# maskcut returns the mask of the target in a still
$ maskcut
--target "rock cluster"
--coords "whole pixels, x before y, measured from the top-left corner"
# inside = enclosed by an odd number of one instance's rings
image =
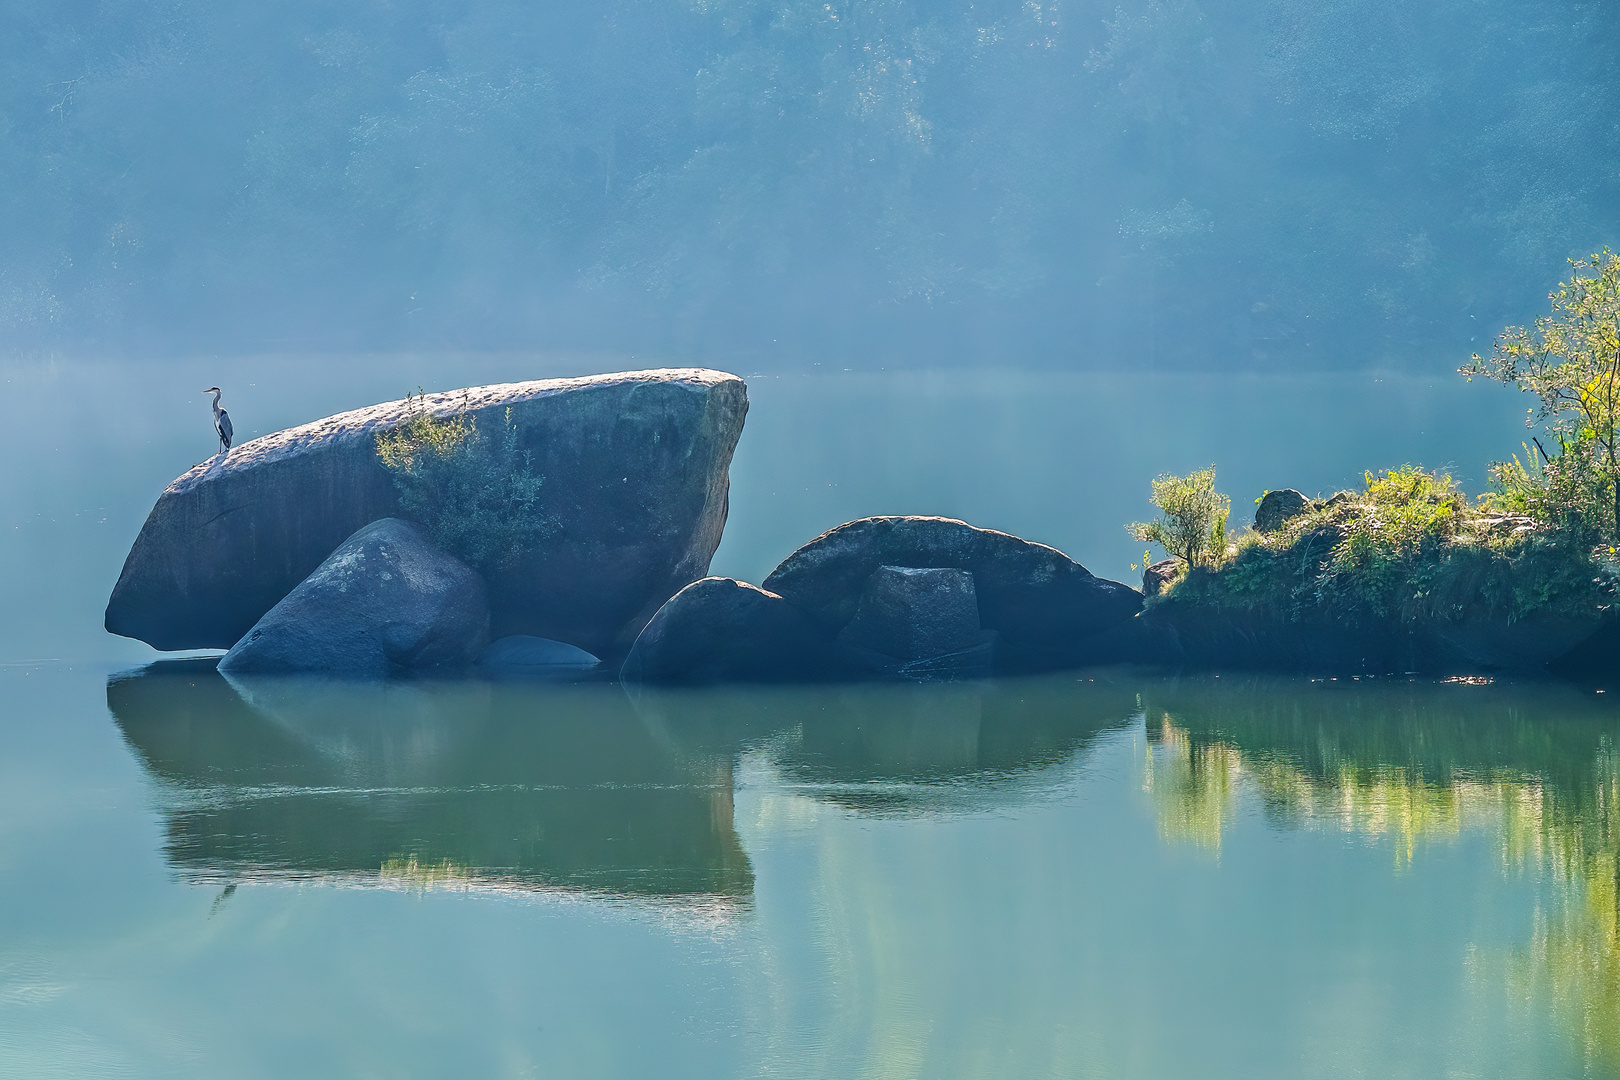
[[[166,649],[229,648],[225,668],[236,671],[319,671],[363,676],[469,665],[477,660],[485,671],[534,675],[590,668],[598,655],[622,656],[655,611],[680,588],[705,574],[727,518],[729,464],[747,412],[746,386],[734,375],[699,369],[672,369],[482,387],[373,406],[253,440],[195,467],[164,490],[126,559],[106,612],[106,629]],[[433,415],[470,414],[479,425],[512,424],[532,470],[544,479],[534,512],[546,518],[545,536],[512,564],[475,571],[430,545],[419,531],[396,517],[398,494],[376,454],[377,438],[425,407]],[[479,658],[492,635],[502,641]]]
[[[709,578],[687,587],[657,613],[632,648],[621,673],[626,680],[653,682],[765,681],[872,677],[933,678],[1074,667],[1091,659],[1104,632],[1129,620],[1141,609],[1141,593],[1120,583],[1098,579],[1058,550],[952,519],[928,517],[873,517],[847,523],[811,541],[784,560],[758,587],[724,578]]]
[[[1142,594],[1120,583],[1100,580],[1056,549],[944,517],[872,517],[833,528],[793,553],[759,585],[705,575],[726,519],[729,463],[747,411],[746,389],[735,376],[694,368],[477,388],[350,412],[243,444],[179,477],[160,497],[127,558],[107,609],[107,628],[163,648],[229,647],[220,669],[233,676],[306,672],[355,678],[471,669],[498,678],[577,678],[612,658],[625,678],[641,682],[796,681],[878,677],[933,678],[1058,668],[1095,656],[1099,634],[1138,613]],[[396,516],[397,495],[377,456],[377,438],[424,407],[437,416],[465,413],[490,425],[510,422],[542,486],[535,512],[547,516],[542,538],[512,565],[475,568],[434,547],[421,528]]]
[[[728,467],[748,409],[745,383],[734,375],[699,369],[671,369],[489,386],[427,396],[420,404],[439,417],[464,411],[492,430],[509,416],[534,471],[544,479],[536,510],[554,522],[547,538],[514,565],[487,574],[493,635],[529,634],[566,641],[597,654],[623,653],[655,610],[679,588],[705,574],[728,515]],[[376,437],[409,419],[414,404],[398,401],[349,412],[253,440],[193,468],[163,491],[127,558],[106,610],[106,629],[165,650],[231,647],[359,528],[398,513],[398,494],[376,455]]]
[[[465,410],[498,424],[509,416],[542,484],[543,537],[511,565],[475,568],[434,546],[421,527],[398,517],[392,480],[377,461],[376,438],[411,415],[403,401],[348,413],[241,445],[184,475],[163,493],[133,546],[107,608],[106,627],[163,648],[230,647],[219,666],[228,677],[312,673],[351,678],[475,670],[486,678],[576,679],[618,673],[625,681],[650,684],[955,678],[1114,663],[1344,673],[1406,671],[1612,672],[1620,619],[1601,613],[1407,624],[1393,617],[1342,624],[1331,615],[1219,609],[1170,589],[1180,568],[1171,559],[1144,568],[1141,591],[1097,577],[1057,549],[946,517],[880,516],[846,522],[795,550],[758,585],[706,574],[727,515],[729,463],[747,411],[746,388],[735,376],[692,368],[485,387],[425,399],[436,415]],[[1266,493],[1255,514],[1255,531],[1275,534],[1301,515],[1352,498],[1342,491],[1324,504],[1286,488]],[[1346,534],[1328,523],[1291,540],[1290,557],[1325,557]],[[1498,514],[1489,527],[1503,535],[1535,528],[1530,519]]]

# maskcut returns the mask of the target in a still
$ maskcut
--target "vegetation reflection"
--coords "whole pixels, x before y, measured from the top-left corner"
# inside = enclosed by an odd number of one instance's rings
[[[1343,684],[1212,680],[1166,685],[1143,696],[1148,738],[1143,780],[1165,839],[1197,846],[1220,858],[1222,839],[1239,815],[1252,808],[1279,827],[1338,830],[1389,844],[1397,873],[1421,859],[1424,848],[1474,831],[1493,839],[1504,872],[1527,875],[1547,885],[1537,909],[1534,937],[1508,962],[1509,990],[1520,999],[1547,1003],[1563,1028],[1580,1040],[1591,1067],[1620,1072],[1620,847],[1615,810],[1620,793],[1613,740],[1617,717],[1604,699],[1568,687],[1483,685]]]

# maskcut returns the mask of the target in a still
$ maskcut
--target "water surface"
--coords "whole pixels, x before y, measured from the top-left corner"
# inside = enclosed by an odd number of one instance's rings
[[[1112,672],[966,684],[627,693],[616,685],[229,683],[203,664],[181,662],[113,674],[53,664],[0,669],[0,868],[0,1074],[14,1076],[1186,1077],[1620,1076],[1620,919],[1616,906],[1614,711],[1607,695],[1551,686],[1153,678]]]

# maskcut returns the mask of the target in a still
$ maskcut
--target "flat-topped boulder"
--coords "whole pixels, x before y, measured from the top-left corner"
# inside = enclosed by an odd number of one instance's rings
[[[681,587],[705,575],[727,518],[729,464],[747,412],[746,384],[736,376],[704,369],[666,369],[486,386],[371,406],[252,440],[191,469],[163,491],[126,559],[106,612],[106,629],[164,649],[229,648],[358,528],[398,512],[398,493],[376,454],[376,437],[405,422],[416,407],[443,418],[464,410],[491,431],[510,413],[521,447],[544,482],[534,510],[554,523],[547,536],[513,566],[487,575],[494,635],[524,634],[564,641],[601,656],[624,653],[651,615]]]
[[[1085,661],[1079,650],[1089,638],[1132,617],[1142,606],[1141,592],[1121,583],[1099,578],[1057,549],[954,519],[911,516],[883,516],[851,521],[819,536],[788,557],[763,582],[764,589],[785,598],[830,636],[841,633],[855,618],[871,578],[882,568],[955,568],[972,574],[981,628],[999,634],[997,665],[1012,670],[1060,667]]]

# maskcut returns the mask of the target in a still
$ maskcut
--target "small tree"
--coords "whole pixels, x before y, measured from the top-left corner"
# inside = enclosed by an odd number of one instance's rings
[[[1548,421],[1568,457],[1565,471],[1586,465],[1604,490],[1608,523],[1620,537],[1620,258],[1606,249],[1588,258],[1570,261],[1575,273],[1550,296],[1553,314],[1537,320],[1533,328],[1509,327],[1498,339],[1490,358],[1476,354],[1458,371],[1468,377],[1482,375],[1538,395],[1542,407],[1527,420],[1527,426]],[[1581,276],[1583,270],[1596,271],[1595,276]]]
[[[1135,523],[1127,527],[1137,541],[1158,543],[1170,557],[1178,559],[1189,568],[1218,561],[1224,555],[1226,544],[1226,524],[1230,510],[1230,499],[1214,490],[1215,469],[1213,465],[1181,477],[1166,474],[1152,481],[1151,502],[1163,512],[1158,520],[1146,523]]]

